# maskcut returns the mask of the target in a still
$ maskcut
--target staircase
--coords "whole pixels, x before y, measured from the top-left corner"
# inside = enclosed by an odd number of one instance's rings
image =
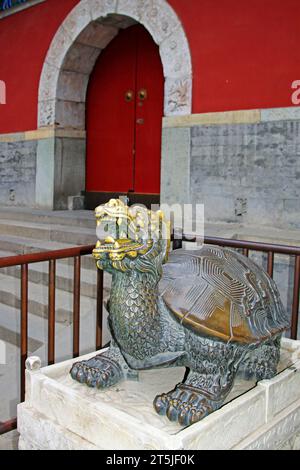
[[[0,208],[0,257],[68,248],[78,245],[87,245],[96,243],[95,220],[93,211],[70,211],[49,212],[25,209]],[[7,396],[11,399],[0,403],[0,417],[6,419],[15,414],[15,404],[18,400],[18,377],[20,332],[20,267],[0,268],[0,340],[7,342],[7,366],[0,366],[0,398]],[[45,365],[47,360],[48,310],[48,263],[29,264],[29,279],[28,326],[29,332],[28,345],[30,354],[38,355]],[[73,275],[73,259],[56,261],[56,360],[60,361],[72,356]],[[91,255],[82,257],[81,280],[80,353],[83,354],[95,350],[96,300],[96,285],[97,271]],[[110,277],[105,273],[104,278],[104,299],[109,296]],[[109,333],[104,329],[103,339],[104,345],[109,339]],[[104,308],[104,328],[107,314]]]

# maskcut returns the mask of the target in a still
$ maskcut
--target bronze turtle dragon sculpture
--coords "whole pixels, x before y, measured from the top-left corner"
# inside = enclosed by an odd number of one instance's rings
[[[91,359],[75,363],[71,370],[72,378],[91,387],[106,388],[126,378],[137,378],[139,370],[175,366],[185,366],[187,371],[183,380],[172,390],[155,397],[153,406],[157,412],[185,426],[195,423],[221,406],[232,388],[237,371],[246,377],[258,380],[272,378],[276,373],[280,355],[280,341],[283,331],[289,327],[289,322],[274,281],[250,259],[232,250],[206,244],[196,250],[178,250],[171,252],[168,260],[170,244],[169,227],[161,211],[153,212],[138,206],[129,207],[121,200],[114,199],[96,209],[97,225],[109,231],[104,241],[98,241],[93,252],[98,267],[112,274],[112,284],[109,305],[109,323],[112,339],[109,349]]]

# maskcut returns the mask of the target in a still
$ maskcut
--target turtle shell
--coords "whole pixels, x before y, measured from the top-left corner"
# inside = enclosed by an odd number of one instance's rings
[[[226,341],[233,341],[243,343],[258,343],[289,328],[289,320],[280,298],[279,292],[272,278],[261,268],[248,258],[230,249],[204,244],[200,250],[176,250],[171,253],[168,263],[164,265],[162,278],[159,284],[160,294],[168,308],[182,324],[200,334]]]

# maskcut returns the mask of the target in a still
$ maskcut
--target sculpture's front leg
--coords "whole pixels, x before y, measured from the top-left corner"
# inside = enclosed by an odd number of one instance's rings
[[[172,421],[178,421],[181,425],[188,426],[202,419],[214,411],[221,407],[230,391],[238,368],[244,354],[244,349],[240,348],[234,344],[229,344],[206,338],[202,338],[189,331],[186,333],[187,365],[190,369],[189,373],[184,382],[178,384],[173,390],[156,396],[154,403],[154,407],[158,414],[167,416]]]
[[[133,379],[138,379],[138,373],[129,368],[120,351],[116,345],[112,345],[107,351],[88,360],[74,363],[70,372],[73,379],[81,383],[84,383],[90,387],[106,388],[114,385],[124,378]]]

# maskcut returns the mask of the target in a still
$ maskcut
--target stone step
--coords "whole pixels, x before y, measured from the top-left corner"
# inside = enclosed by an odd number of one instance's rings
[[[74,288],[74,278],[73,259],[69,260],[57,260],[56,267],[56,288],[72,293]],[[81,295],[95,299],[97,295],[97,269],[94,260],[91,258],[92,269],[87,269],[81,266]],[[42,284],[48,287],[49,277],[49,266],[48,262],[42,262],[40,263],[33,263],[29,265],[28,278],[30,282],[37,284]],[[20,266],[11,266],[13,267],[0,268],[0,273],[19,279],[20,279]],[[104,298],[108,297],[111,284],[111,277],[108,273],[104,273]],[[6,251],[6,252],[0,250],[0,258],[14,256],[15,253]]]
[[[56,266],[56,288],[71,293],[73,292],[74,284],[73,266],[69,264],[58,262]],[[81,268],[81,295],[95,299],[97,295],[97,270],[95,265],[93,270]],[[29,281],[36,284],[42,284],[46,286],[48,285],[49,277],[48,262],[44,262],[42,263],[38,263],[30,264],[28,273]],[[15,267],[1,268],[0,273],[19,279],[20,277],[20,266],[13,266]],[[104,288],[107,295],[109,290],[111,281],[110,276],[106,273],[104,273]]]
[[[8,343],[20,347],[20,317],[21,317],[19,309],[0,303],[0,339]],[[28,345],[29,353],[32,354],[47,342],[48,334],[48,325],[46,319],[29,313],[28,316]],[[56,335],[65,328],[63,324],[56,322]]]
[[[46,285],[29,282],[28,287],[28,311],[32,314],[46,319],[48,315],[48,288]],[[0,273],[0,303],[19,309],[20,309],[20,283],[19,279]],[[56,321],[63,324],[67,325],[72,322],[73,302],[73,297],[72,293],[60,289],[56,289]],[[80,299],[81,311],[84,314],[89,312],[94,313],[96,310],[96,299],[82,295]]]
[[[51,241],[47,241],[36,239],[18,236],[10,235],[4,235],[0,234],[0,250],[3,252],[12,252],[16,254],[23,254],[34,253],[44,251],[50,251],[62,249],[71,248],[75,246],[74,244],[55,242]]]
[[[20,333],[20,314],[19,310],[0,303],[0,339],[5,341],[6,345],[6,364],[0,366],[0,394],[1,398],[0,403],[0,412],[1,420],[7,420],[16,416],[16,407],[19,402],[20,392]],[[28,325],[29,339],[28,343],[29,355],[36,355],[40,357],[43,365],[47,364],[47,341],[48,330],[47,319],[36,316],[29,313],[28,318]],[[59,362],[72,358],[73,324],[63,325],[56,322],[55,329],[55,361]],[[80,316],[80,355],[95,351],[95,329],[96,315],[95,311],[91,312],[82,312]],[[110,337],[106,327],[107,319],[107,313],[104,309],[103,336],[103,345],[109,341]]]
[[[43,364],[47,363],[48,325],[47,319],[28,313],[28,346],[29,354],[36,355],[42,358]],[[20,347],[20,311],[16,308],[0,303],[0,340],[5,341],[5,343]],[[67,325],[55,322],[55,355],[56,361],[60,361],[72,356],[73,338],[73,326],[72,322]],[[95,332],[96,312],[87,312],[81,311],[80,320],[80,354],[95,350]],[[107,317],[107,312],[104,307],[103,336],[103,341],[107,342],[110,338],[106,327]]]
[[[51,224],[40,224],[32,222],[28,222],[11,220],[0,220],[0,235],[12,235],[16,237],[22,237],[55,242],[66,243],[76,245],[84,245],[95,244],[97,239],[95,228],[90,228]]]
[[[0,325],[0,340],[5,341],[6,344],[10,344],[19,347],[21,341],[21,337],[20,333],[3,327]],[[28,351],[30,355],[31,355],[43,345],[43,344],[29,336],[28,339]],[[0,323],[2,319],[0,318]],[[1,317],[1,313],[0,316]]]
[[[46,211],[27,208],[1,207],[0,210],[0,221],[4,219],[19,221],[63,225],[90,228],[95,228],[95,222],[94,211],[89,211],[85,210],[79,211]]]
[[[0,249],[3,254],[7,253],[12,254],[22,254],[35,253],[45,251],[50,251],[63,249],[70,248],[74,248],[75,244],[56,242],[23,237],[19,237],[12,235],[0,235]],[[82,266],[86,269],[90,269],[95,270],[95,261],[91,255],[87,255],[82,257]],[[60,261],[67,264],[73,264],[73,259],[72,258],[68,259],[62,260]]]
[[[6,251],[0,250],[0,259],[6,257],[15,256],[16,253],[11,251]]]
[[[20,348],[14,344],[6,343],[6,364],[0,365],[0,374],[1,378],[0,383],[0,394],[1,398],[0,403],[0,413],[1,421],[5,421],[16,417],[17,405],[20,401]]]

